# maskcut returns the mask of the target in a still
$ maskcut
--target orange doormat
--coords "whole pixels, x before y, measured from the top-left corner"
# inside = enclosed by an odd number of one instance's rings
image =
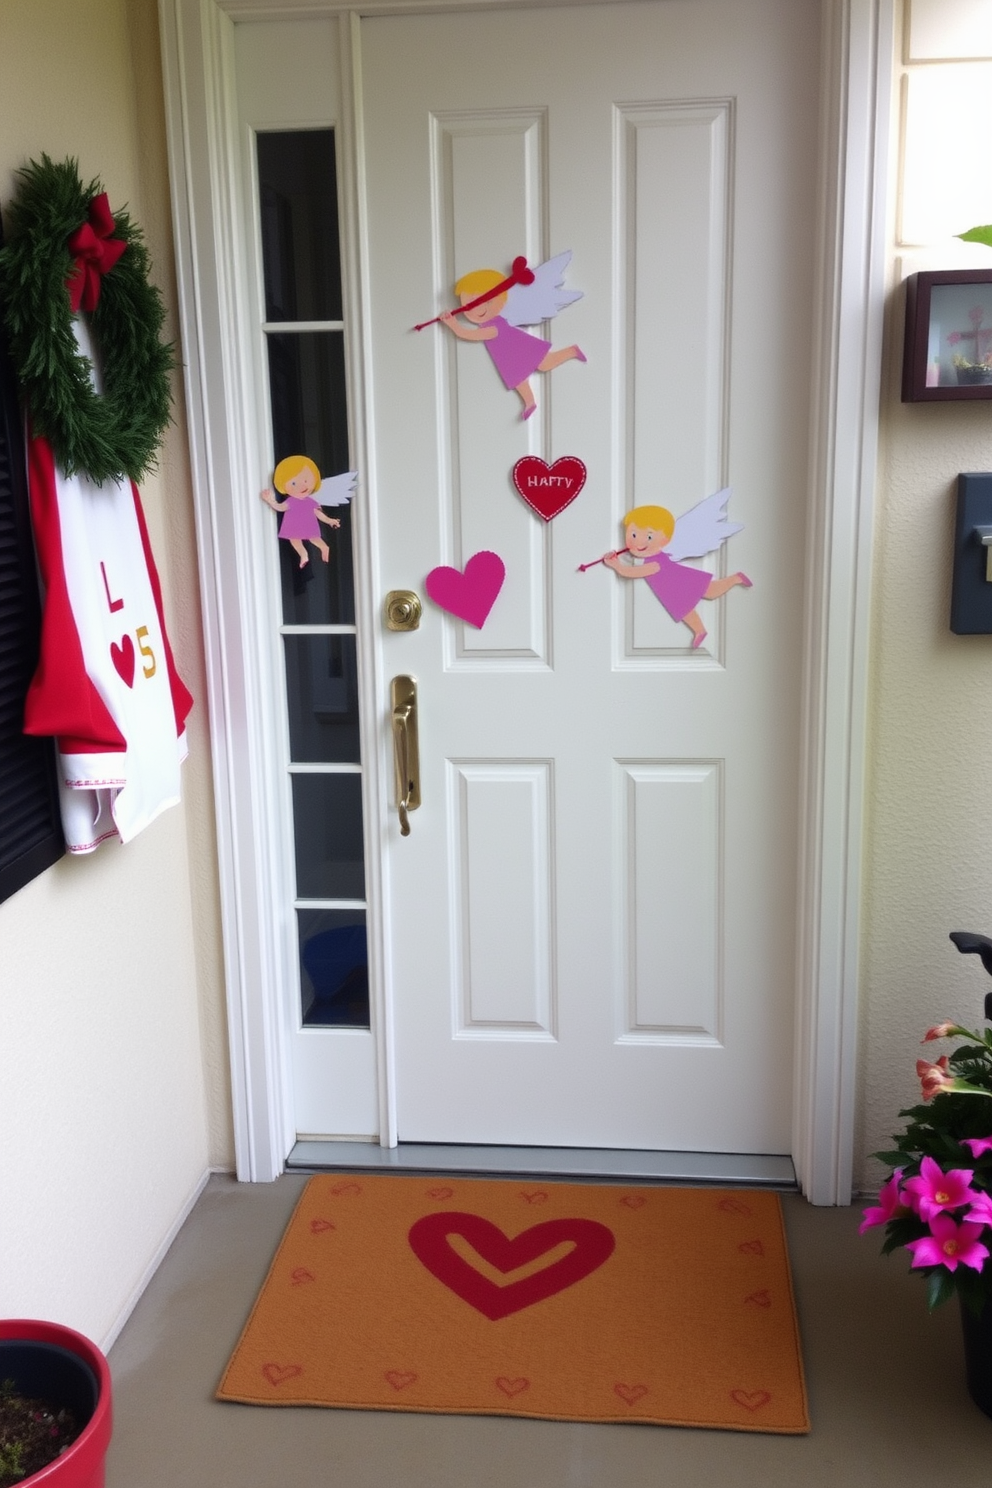
[[[801,1357],[780,1204],[777,1195],[759,1191],[660,1188],[339,1174],[313,1177],[306,1187],[217,1393],[219,1399],[244,1403],[523,1416],[559,1420],[650,1423],[785,1433],[809,1430]]]

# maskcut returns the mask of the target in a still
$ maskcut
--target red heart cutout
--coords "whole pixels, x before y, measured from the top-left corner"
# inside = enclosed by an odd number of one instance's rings
[[[528,455],[517,461],[512,470],[512,478],[517,491],[528,505],[547,522],[557,515],[575,500],[586,482],[587,472],[584,462],[576,456],[562,456],[550,466],[540,457]]]
[[[511,1240],[498,1227],[476,1214],[454,1212],[430,1214],[415,1222],[408,1233],[409,1244],[422,1264],[445,1286],[493,1321],[547,1299],[579,1281],[604,1264],[615,1248],[615,1236],[603,1223],[583,1218],[554,1220],[531,1227]],[[573,1242],[574,1249],[542,1270],[504,1286],[492,1282],[455,1252],[448,1239],[456,1234],[464,1238],[484,1261],[506,1274],[550,1252],[563,1242]]]
[[[614,1392],[629,1405],[633,1405],[638,1400],[648,1393],[648,1387],[642,1384],[628,1385],[618,1382],[614,1387]]]
[[[262,1373],[269,1383],[274,1386],[284,1383],[288,1380],[301,1374],[302,1367],[294,1364],[283,1366],[273,1363],[266,1363],[262,1369]]]
[[[466,564],[463,572],[447,566],[438,566],[426,576],[425,586],[428,596],[441,608],[480,629],[484,624],[501,589],[505,578],[505,566],[501,558],[491,551],[483,550],[473,555]]]
[[[770,1402],[772,1394],[763,1390],[748,1392],[738,1389],[730,1392],[731,1398],[739,1405],[753,1412]]]
[[[125,634],[122,638],[120,645],[113,641],[110,646],[111,658],[116,671],[122,680],[129,689],[133,687],[135,668],[135,654],[133,642],[129,634]]]
[[[529,1387],[530,1381],[522,1377],[511,1379],[504,1377],[498,1377],[495,1382],[498,1388],[510,1398],[521,1393]]]
[[[385,1372],[384,1377],[394,1390],[399,1391],[414,1383],[418,1378],[417,1374],[407,1371],[391,1370]]]

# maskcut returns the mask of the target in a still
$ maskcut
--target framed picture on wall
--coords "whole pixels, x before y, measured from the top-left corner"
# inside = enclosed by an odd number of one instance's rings
[[[992,268],[918,272],[906,281],[906,317],[902,401],[954,401],[992,398]]]

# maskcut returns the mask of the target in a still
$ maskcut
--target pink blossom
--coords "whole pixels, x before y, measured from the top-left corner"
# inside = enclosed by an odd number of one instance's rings
[[[900,1181],[904,1170],[900,1168],[894,1171],[891,1177],[880,1189],[878,1197],[879,1201],[878,1206],[873,1206],[865,1209],[863,1221],[859,1227],[859,1234],[865,1233],[869,1228],[886,1223],[890,1220],[909,1212],[900,1190]]]
[[[992,1227],[992,1195],[983,1191],[975,1191],[965,1218],[970,1222]]]
[[[972,1169],[951,1170],[946,1173],[933,1158],[927,1156],[922,1159],[920,1176],[906,1181],[903,1187],[905,1193],[912,1196],[910,1201],[922,1220],[928,1222],[941,1211],[955,1209],[972,1201],[975,1192],[971,1187]]]
[[[913,1252],[912,1268],[941,1265],[953,1272],[960,1263],[980,1272],[989,1255],[989,1249],[977,1240],[983,1226],[965,1220],[959,1226],[949,1214],[937,1213],[930,1222],[931,1234],[907,1243],[906,1248]]]
[[[973,1158],[978,1159],[984,1152],[992,1150],[992,1136],[979,1139],[963,1139],[963,1144],[970,1148]]]
[[[928,1101],[936,1095],[954,1087],[955,1079],[949,1072],[948,1056],[942,1056],[935,1064],[922,1060],[916,1061],[916,1071],[921,1081],[924,1101]]]
[[[952,1033],[956,1031],[956,1026],[953,1022],[945,1021],[928,1029],[921,1042],[923,1043],[948,1037]]]
[[[947,340],[949,344],[954,345],[958,344],[963,338],[963,332],[953,331],[947,335]]]

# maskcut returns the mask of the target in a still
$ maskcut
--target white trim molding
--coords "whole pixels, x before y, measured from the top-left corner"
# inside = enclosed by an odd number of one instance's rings
[[[814,1204],[846,1204],[851,1201],[858,1013],[859,936],[863,839],[867,668],[872,544],[880,392],[888,142],[893,66],[894,0],[827,0],[823,7],[818,305],[811,401],[810,510],[806,571],[804,742],[801,781],[800,903],[793,1157],[803,1191]]]
[[[806,570],[805,699],[793,1156],[804,1191],[817,1204],[850,1202],[855,1083],[869,588],[881,351],[887,134],[893,73],[894,0],[822,0],[823,23],[818,267],[809,478],[810,528]],[[261,905],[262,869],[274,838],[275,801],[263,791],[269,680],[261,640],[236,622],[252,584],[260,584],[245,534],[222,519],[231,490],[252,490],[251,393],[234,328],[246,300],[242,259],[233,240],[239,191],[231,54],[235,20],[340,16],[343,39],[364,15],[499,7],[493,0],[367,0],[351,6],[312,0],[159,0],[179,290],[199,548],[218,826],[238,1177],[264,1181],[279,1175],[293,1143],[285,1017],[278,1005],[278,949]],[[378,1047],[384,1142],[394,1141],[388,1018],[380,1016]],[[356,212],[345,243],[352,287],[361,277],[361,183],[351,173],[343,189]],[[352,117],[343,126],[359,148],[358,75],[343,78]],[[352,367],[362,364],[361,298],[352,289]],[[380,988],[373,1001],[383,1015],[388,989]],[[377,781],[367,781],[366,799],[381,794]]]

